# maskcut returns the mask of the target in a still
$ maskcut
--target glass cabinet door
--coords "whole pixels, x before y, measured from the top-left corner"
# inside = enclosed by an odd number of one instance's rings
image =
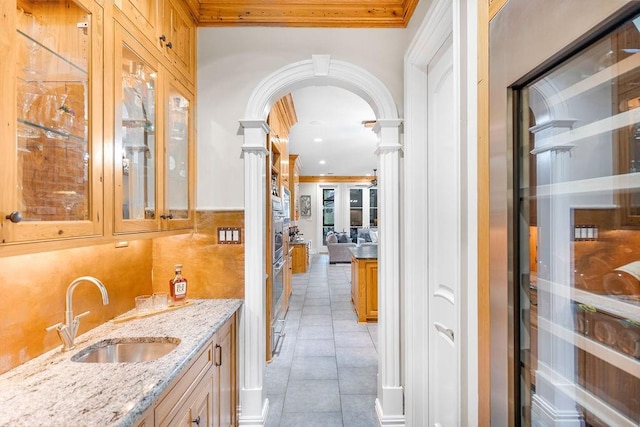
[[[166,111],[165,143],[164,174],[164,205],[163,216],[168,222],[165,228],[176,228],[189,226],[191,217],[190,210],[190,202],[193,197],[190,190],[194,186],[190,184],[193,176],[193,166],[190,157],[192,140],[193,136],[191,131],[192,121],[192,96],[183,88],[174,83],[168,85]]]
[[[520,314],[515,318],[519,342],[520,408],[522,425],[554,425],[553,416],[561,413],[567,424],[591,426],[640,424],[640,220],[640,172],[640,19],[637,15],[609,34],[515,92],[519,119],[516,163],[518,218],[517,304]]]
[[[114,153],[115,181],[116,232],[149,231],[157,230],[159,226],[157,211],[157,158],[156,117],[158,68],[153,59],[120,27],[116,24],[116,36],[120,43],[116,45],[115,126],[115,149]]]
[[[12,159],[5,159],[6,167],[15,168],[15,186],[5,184],[8,197],[3,198],[5,227],[4,242],[72,237],[102,233],[99,211],[102,191],[99,179],[101,167],[91,161],[101,146],[94,147],[92,136],[100,132],[99,115],[94,115],[92,103],[94,87],[101,84],[101,70],[94,68],[92,54],[101,52],[100,37],[96,37],[102,13],[94,14],[93,8],[99,8],[93,2],[55,1],[25,1],[19,0],[16,9],[15,47],[16,58],[3,57],[15,67],[15,136],[5,141],[15,140]]]

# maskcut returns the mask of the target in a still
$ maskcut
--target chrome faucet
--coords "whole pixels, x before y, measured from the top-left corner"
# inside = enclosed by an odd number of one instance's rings
[[[90,276],[81,276],[72,281],[69,285],[66,292],[66,300],[65,323],[58,323],[46,328],[47,332],[56,329],[63,343],[63,351],[67,351],[74,348],[74,342],[79,324],[79,319],[89,314],[89,311],[80,314],[74,317],[73,315],[72,302],[72,298],[73,292],[79,283],[85,281],[95,284],[100,290],[102,297],[103,305],[108,305],[109,301],[107,291],[103,283],[99,280]]]

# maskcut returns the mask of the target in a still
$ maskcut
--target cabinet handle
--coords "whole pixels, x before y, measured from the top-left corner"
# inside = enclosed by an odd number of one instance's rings
[[[23,219],[21,213],[18,211],[14,211],[4,217],[9,220],[13,223],[19,223]]]
[[[161,42],[165,42],[166,41],[166,37],[164,34],[159,37],[159,38]]]
[[[193,423],[199,426],[200,424],[200,416],[199,416],[193,420],[192,419],[192,423]]]
[[[161,217],[163,219],[173,219],[173,214],[171,213],[167,214],[162,214]]]
[[[167,42],[166,44],[166,48],[167,47],[170,49],[172,49],[172,42]]]
[[[218,344],[217,343],[215,347],[216,353],[216,357],[215,366],[221,366],[222,364],[222,347]]]

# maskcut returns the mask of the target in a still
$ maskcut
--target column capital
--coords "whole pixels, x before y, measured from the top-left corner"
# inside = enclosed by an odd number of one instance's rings
[[[239,120],[240,126],[239,134],[243,136],[245,129],[256,129],[261,128],[265,134],[269,133],[271,129],[265,120]]]
[[[372,130],[376,133],[379,133],[382,128],[398,128],[402,125],[403,121],[402,119],[378,119],[375,124]]]
[[[246,153],[265,154],[265,156],[268,152],[268,150],[263,146],[247,145],[243,145],[242,147],[241,145],[242,153],[242,154]]]
[[[389,153],[398,152],[399,152],[401,156],[403,153],[402,147],[400,144],[396,143],[397,144],[379,144],[375,152],[376,155],[380,156],[380,155]]]

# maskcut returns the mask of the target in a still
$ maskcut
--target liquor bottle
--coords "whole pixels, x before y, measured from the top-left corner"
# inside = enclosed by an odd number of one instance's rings
[[[175,275],[170,281],[170,293],[171,297],[174,302],[182,302],[186,299],[187,289],[187,279],[182,276],[182,264],[175,264]]]

